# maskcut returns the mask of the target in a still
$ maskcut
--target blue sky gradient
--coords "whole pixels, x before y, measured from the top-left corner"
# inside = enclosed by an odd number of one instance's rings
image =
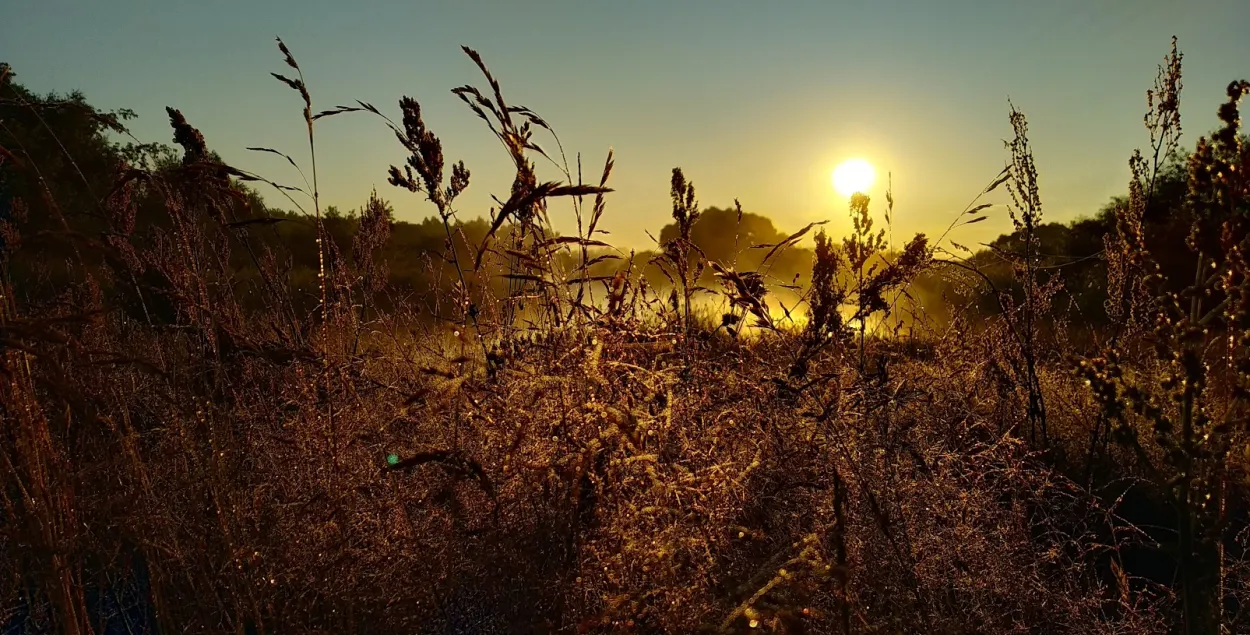
[[[306,157],[298,97],[267,74],[285,70],[272,38],[281,34],[304,68],[317,110],[361,99],[395,115],[401,94],[419,99],[450,160],[466,160],[474,179],[459,208],[465,217],[487,214],[492,192],[504,199],[511,183],[508,159],[489,132],[449,91],[460,84],[485,84],[459,45],[479,49],[511,102],[531,106],[556,127],[571,158],[580,150],[588,180],[596,178],[610,146],[618,159],[606,224],[618,245],[644,247],[667,219],[669,170],[679,164],[695,183],[704,205],[730,205],[735,197],[788,230],[823,217],[844,228],[845,204],[830,186],[829,173],[841,159],[860,155],[894,176],[897,232],[937,232],[1003,167],[1009,96],[1028,116],[1049,220],[1093,214],[1110,196],[1125,191],[1128,153],[1148,141],[1140,120],[1155,71],[1175,33],[1185,54],[1185,145],[1211,128],[1227,82],[1250,75],[1250,3],[1243,0],[1053,0],[1049,1],[887,0],[864,2],[629,1],[497,2],[160,1],[20,0],[6,8],[0,26],[0,59],[10,62],[20,81],[38,91],[81,89],[100,108],[133,108],[141,117],[131,128],[141,140],[170,141],[163,107],[177,106],[228,161],[285,182],[298,180],[283,160],[244,151],[245,146],[270,146]],[[379,121],[349,114],[319,125],[319,163],[324,201],[347,209],[363,203],[372,187],[394,202],[400,219],[417,220],[433,212],[427,203],[386,184],[386,166],[403,161],[403,152]],[[1010,226],[1002,214],[957,236],[963,242],[986,240]],[[571,227],[568,206],[553,205],[553,218],[561,229]]]

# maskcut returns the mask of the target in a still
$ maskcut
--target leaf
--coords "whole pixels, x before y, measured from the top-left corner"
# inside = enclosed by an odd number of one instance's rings
[[[544,157],[550,159],[549,155],[538,145],[530,141],[524,141],[522,145],[524,148],[532,150],[537,152]]]
[[[983,215],[970,220],[963,224],[968,225],[978,223],[984,221],[989,217]]]
[[[797,242],[812,229],[817,226],[826,224],[829,221],[818,221],[809,224],[802,229],[789,236],[774,246],[764,257],[761,262],[766,262],[779,250]]]
[[[792,321],[793,319],[791,315],[791,309],[782,302],[778,301],[779,304],[786,318]]]
[[[546,196],[550,197],[561,196],[581,196],[591,194],[611,193],[615,190],[603,186],[587,185],[569,185],[567,186],[558,186],[548,192]]]
[[[984,193],[989,193],[993,191],[998,187],[1011,178],[1009,171],[1009,166],[1004,168],[995,181],[990,184],[986,189]]]
[[[528,193],[524,194],[514,193],[493,218],[491,225],[483,239],[482,245],[475,261],[474,270],[480,269],[482,261],[487,250],[486,245],[495,235],[510,215],[533,204],[545,196],[545,192],[555,187],[555,183],[546,183],[538,186]]]
[[[565,236],[551,239],[538,243],[537,247],[544,248],[558,245],[569,244],[577,244],[585,246],[610,247],[612,246],[602,241],[582,238],[574,236]]]
[[[300,92],[303,92],[303,83],[296,79],[292,79],[276,73],[270,73],[273,77],[286,84],[293,89]]]
[[[603,254],[587,261],[579,270],[588,269],[594,265],[607,260],[621,260],[623,257],[613,254]]]
[[[260,152],[271,153],[283,157],[294,167],[298,170],[299,169],[297,165],[290,156],[274,149],[262,147],[247,147],[246,150]]]
[[[993,206],[993,203],[984,203],[968,210],[963,213],[969,215],[975,213]]]
[[[502,207],[494,219],[490,228],[484,237],[483,242],[474,266],[475,271],[480,268],[485,251],[485,245],[498,231],[507,218],[519,210],[524,209],[546,198],[556,196],[572,196],[612,191],[610,189],[597,186],[584,185],[572,186],[562,186],[553,181],[539,185],[527,193],[522,195],[514,194]]]
[[[498,276],[507,279],[515,280],[530,281],[550,286],[553,283],[538,275],[513,273],[506,274],[502,274]]]
[[[323,111],[316,114],[311,118],[315,121],[325,117],[341,114],[355,112],[359,112],[365,110],[364,108],[345,106],[336,106],[335,108]]]

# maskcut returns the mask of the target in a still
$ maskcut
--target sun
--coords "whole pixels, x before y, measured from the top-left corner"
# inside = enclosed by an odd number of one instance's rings
[[[875,170],[869,162],[861,158],[851,158],[842,163],[832,172],[832,181],[835,188],[842,196],[849,197],[856,193],[865,193],[875,180]]]

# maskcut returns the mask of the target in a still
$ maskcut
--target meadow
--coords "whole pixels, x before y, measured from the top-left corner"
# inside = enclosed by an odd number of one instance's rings
[[[894,237],[892,198],[851,197],[848,235],[831,236],[820,223],[783,230],[741,206],[702,207],[689,165],[671,172],[672,219],[647,252],[613,248],[601,222],[611,215],[613,154],[589,177],[559,147],[554,123],[511,101],[478,53],[466,47],[483,83],[453,89],[516,167],[511,193],[485,218],[455,203],[471,182],[470,167],[452,160],[409,96],[393,107],[319,104],[293,53],[279,40],[275,89],[289,92],[309,135],[306,149],[256,148],[286,158],[307,179],[285,184],[226,164],[178,109],[167,111],[176,148],[129,138],[126,112],[100,112],[78,95],[35,95],[0,69],[0,257],[4,274],[0,372],[0,632],[7,633],[922,633],[1233,633],[1250,631],[1250,436],[1250,150],[1237,109],[1250,83],[1236,80],[1193,148],[1180,146],[1181,55],[1173,42],[1144,105],[1151,145],[1132,155],[1126,193],[1093,216],[1067,224],[1046,221],[1024,111],[1005,111],[1004,166],[940,236]],[[409,157],[389,172],[390,193],[374,193],[350,213],[322,206],[317,189],[317,131],[343,117],[367,117],[390,129]],[[953,229],[1008,215],[1015,231],[977,250],[953,242]],[[396,222],[386,195],[421,197],[432,214],[424,223]],[[563,180],[540,181],[536,162],[558,166]],[[553,230],[554,215],[576,219],[576,235]]]

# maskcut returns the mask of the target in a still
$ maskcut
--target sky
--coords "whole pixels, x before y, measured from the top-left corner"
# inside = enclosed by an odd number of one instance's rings
[[[1028,116],[1046,219],[1060,222],[1095,213],[1112,196],[1125,192],[1130,152],[1149,141],[1142,123],[1146,94],[1175,34],[1185,55],[1182,103],[1187,145],[1215,127],[1215,112],[1229,81],[1250,76],[1250,3],[1245,0],[995,0],[749,1],[729,0],[409,1],[238,0],[13,0],[0,18],[0,60],[9,62],[21,82],[38,92],[80,90],[99,108],[132,108],[140,117],[130,128],[141,141],[172,141],[163,107],[178,107],[227,162],[289,184],[300,179],[281,158],[245,151],[248,146],[276,147],[308,162],[299,97],[268,74],[286,71],[273,37],[282,36],[304,70],[316,111],[363,99],[398,119],[398,99],[406,94],[421,102],[427,124],[441,139],[449,161],[464,160],[472,173],[471,185],[456,207],[464,219],[488,214],[493,195],[506,199],[512,181],[508,156],[481,122],[449,90],[459,85],[486,83],[459,46],[476,48],[501,83],[506,100],[531,107],[553,125],[573,166],[579,152],[587,181],[596,180],[610,147],[617,158],[604,226],[617,246],[645,248],[670,218],[670,169],[682,166],[704,206],[729,206],[737,197],[746,211],[769,215],[783,231],[828,218],[835,232],[846,227],[846,200],[831,187],[830,173],[842,160],[862,156],[878,169],[872,208],[880,219],[887,173],[894,188],[894,235],[919,231],[937,235],[1005,165],[1009,99]],[[404,162],[404,152],[380,121],[364,114],[323,119],[317,126],[318,172],[323,205],[358,208],[374,188],[394,204],[399,220],[417,221],[434,213],[428,201],[386,183],[387,166]],[[985,222],[962,229],[954,238],[966,244],[988,240],[1011,227],[1001,208]],[[557,201],[549,209],[558,230],[572,230],[572,209]],[[561,174],[540,159],[540,177],[554,179]],[[275,192],[261,190],[270,204],[290,208]],[[541,136],[535,140],[554,155],[555,143]]]

